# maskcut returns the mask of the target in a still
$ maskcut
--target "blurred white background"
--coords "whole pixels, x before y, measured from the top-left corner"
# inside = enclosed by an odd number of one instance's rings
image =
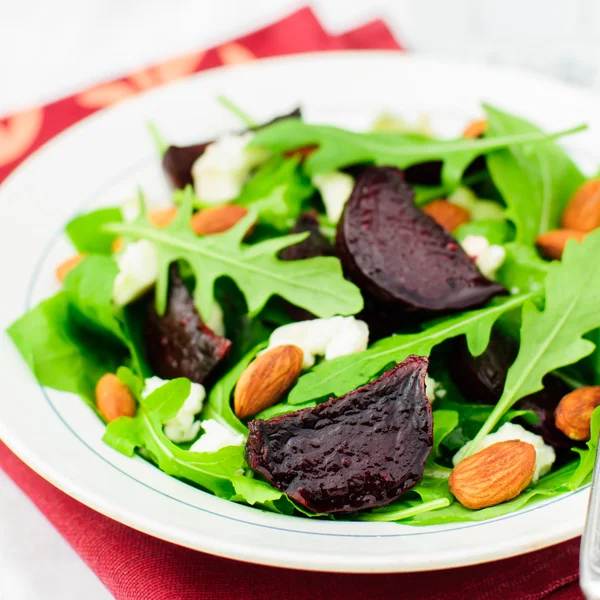
[[[225,41],[279,18],[306,4],[301,1],[289,0],[1,0],[0,25],[0,116],[32,105],[44,103],[168,57]],[[334,33],[359,25],[369,18],[382,17],[387,21],[399,41],[410,51],[520,66],[600,89],[600,0],[313,0],[311,4],[327,29]],[[110,595],[70,548],[36,510],[25,495],[0,470],[0,600],[107,600]]]
[[[72,93],[92,84],[124,74],[164,58],[224,41],[285,15],[307,3],[300,0],[146,0],[21,0],[15,1],[3,0],[0,24],[0,115]],[[309,2],[328,29],[336,33],[377,16],[385,18],[400,41],[411,51],[523,66],[600,89],[600,1],[591,0],[314,0]]]

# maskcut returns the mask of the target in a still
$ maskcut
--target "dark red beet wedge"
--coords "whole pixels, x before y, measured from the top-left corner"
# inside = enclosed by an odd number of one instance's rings
[[[471,356],[465,340],[456,340],[450,355],[450,375],[467,401],[480,404],[496,404],[502,394],[508,370],[517,356],[518,344],[513,340],[494,329],[486,352],[476,357]],[[543,437],[546,442],[556,448],[570,448],[575,444],[555,427],[554,412],[558,403],[571,389],[560,379],[550,374],[543,379],[544,389],[517,402],[513,409],[534,411],[538,418],[537,424],[522,423],[526,428]]]
[[[169,146],[163,156],[162,163],[163,168],[170,182],[173,187],[182,189],[189,185],[193,184],[193,180],[191,170],[194,163],[204,152],[206,148],[212,141],[186,146]],[[301,110],[298,108],[290,113],[276,118],[256,128],[259,129],[280,120],[290,117],[301,117]]]
[[[321,233],[316,212],[310,211],[301,214],[298,219],[290,234],[309,232],[309,236],[304,241],[287,247],[280,251],[279,256],[280,260],[299,260],[323,256],[332,256],[335,254],[333,246],[325,236]]]
[[[424,380],[428,365],[428,358],[411,356],[378,379],[339,398],[330,400],[318,406],[268,420],[256,420],[249,423],[249,435],[246,448],[246,458],[251,468],[263,475],[271,484],[308,510],[317,513],[344,513],[386,505],[416,484],[422,476],[426,460],[432,448],[432,417],[431,406],[425,395]]]
[[[346,276],[384,308],[435,311],[461,310],[482,305],[494,296],[506,292],[503,287],[484,278],[455,239],[432,219],[415,206],[413,190],[404,182],[402,173],[393,167],[369,167],[357,182],[338,226],[336,244],[336,251],[342,263]]]
[[[170,272],[169,294],[166,312],[162,317],[156,313],[154,294],[149,297],[147,307],[147,315],[144,331],[144,340],[149,364],[155,374],[164,379],[172,379],[184,376],[194,382],[202,383],[227,354],[231,346],[230,341],[216,334],[204,324],[194,305],[193,299],[180,277],[174,265]]]

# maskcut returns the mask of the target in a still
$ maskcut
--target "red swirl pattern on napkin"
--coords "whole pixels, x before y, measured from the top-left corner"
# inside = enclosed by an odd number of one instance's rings
[[[270,600],[276,598],[292,598],[296,600],[398,599],[423,600],[540,600],[575,600],[583,597],[577,584],[578,574],[579,540],[574,540],[524,556],[488,564],[423,574],[357,575],[313,573],[309,576],[302,572],[245,564],[200,553],[159,540],[120,524],[86,507],[43,480],[0,443],[0,466],[24,491],[96,574],[117,600]],[[265,57],[313,51],[351,49],[401,49],[386,25],[379,19],[339,36],[328,35],[308,7],[270,26],[220,46],[171,59],[115,81],[108,82],[43,107],[36,107],[0,120],[0,182],[31,153],[66,128],[96,111],[148,89],[221,64],[238,64]]]

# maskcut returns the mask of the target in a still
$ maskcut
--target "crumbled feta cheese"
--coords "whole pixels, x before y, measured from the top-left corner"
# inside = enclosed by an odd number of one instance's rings
[[[556,458],[555,452],[553,448],[545,443],[542,437],[531,432],[519,425],[511,423],[506,423],[495,432],[484,437],[477,450],[481,450],[495,443],[504,441],[515,440],[519,440],[533,445],[536,451],[536,465],[532,483],[536,483],[540,477],[549,472]],[[467,443],[453,456],[453,464],[456,465],[461,461],[470,443]]]
[[[443,398],[448,392],[442,387],[440,382],[437,381],[433,378],[428,375],[426,375],[425,379],[426,395],[431,404],[434,402],[436,398]]]
[[[121,214],[124,222],[129,223],[134,221],[139,218],[141,209],[140,204],[139,198],[135,198],[131,197],[124,201],[121,207]]]
[[[506,250],[501,245],[491,245],[485,236],[467,235],[462,242],[462,247],[469,256],[474,259],[476,265],[483,275],[491,280],[495,279],[497,270],[502,266],[506,257]]]
[[[213,419],[208,419],[201,422],[201,426],[204,432],[196,442],[191,446],[190,450],[194,452],[215,452],[225,447],[232,446],[239,446],[244,444],[245,438],[243,434],[234,432]]]
[[[345,173],[337,171],[320,174],[312,177],[312,183],[318,190],[325,206],[327,216],[330,222],[336,224],[341,217],[344,207],[350,196],[354,187],[354,181],[353,177]]]
[[[164,434],[172,441],[178,443],[190,441],[196,437],[200,429],[200,421],[195,420],[196,415],[201,411],[206,394],[205,389],[201,384],[192,382],[190,392],[183,404],[175,416],[164,423]],[[168,381],[155,376],[145,380],[145,386],[142,395],[144,398],[167,383]]]
[[[117,306],[123,306],[136,299],[148,290],[156,281],[158,274],[158,257],[155,245],[147,240],[140,240],[127,245],[123,251],[117,258],[119,271],[114,281],[113,290],[113,300]]]
[[[251,170],[266,160],[270,154],[263,149],[247,147],[254,135],[251,131],[240,135],[229,134],[208,145],[205,151],[194,163],[192,167],[192,175],[196,194],[203,201],[210,204],[219,204],[233,200],[238,197]]]
[[[327,360],[364,351],[368,345],[369,331],[366,323],[352,317],[333,316],[335,317],[310,320],[293,323],[279,327],[270,335],[269,348],[282,345],[291,344],[300,347],[304,353],[303,367],[307,369],[314,365],[316,356],[324,356]]]

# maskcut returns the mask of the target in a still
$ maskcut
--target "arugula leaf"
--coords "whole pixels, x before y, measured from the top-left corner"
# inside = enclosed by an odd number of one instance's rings
[[[572,449],[579,454],[579,463],[576,470],[571,477],[566,483],[566,487],[570,490],[576,490],[587,481],[591,475],[593,470],[597,454],[597,449],[600,432],[600,407],[597,407],[592,414],[591,421],[591,432],[590,439],[587,443],[587,449],[583,450],[579,448]]]
[[[114,449],[131,456],[135,448],[143,448],[161,470],[170,475],[191,481],[211,491],[221,497],[230,498],[236,494],[231,480],[237,470],[244,466],[243,447],[226,447],[214,453],[199,453],[181,449],[167,438],[163,431],[163,422],[176,414],[189,394],[190,381],[183,378],[170,381],[156,390],[145,398],[140,397],[138,411],[135,417],[122,417],[108,424],[103,440]]]
[[[299,169],[300,161],[297,157],[285,159],[274,157],[259,167],[256,172],[244,187],[241,194],[235,203],[256,210],[260,222],[271,226],[281,231],[287,231],[293,227],[301,211],[304,201],[312,197],[316,190],[310,181]]]
[[[537,235],[559,227],[560,217],[570,196],[584,182],[585,177],[563,149],[550,139],[542,143],[513,145],[507,149],[487,155],[487,165],[493,180],[508,205],[508,216],[515,224],[517,231],[517,242],[532,245]],[[489,140],[502,140],[511,135],[526,135],[543,134],[541,130],[525,120],[508,114],[488,105],[484,105],[487,115],[488,127],[485,138]]]
[[[159,276],[156,289],[157,313],[164,314],[166,305],[169,271],[169,266],[173,261],[182,260],[188,263],[196,278],[195,301],[202,315],[209,315],[212,309],[215,282],[220,276],[231,277],[244,295],[250,314],[255,315],[260,311],[271,296],[278,295],[298,306],[306,309],[321,317],[354,314],[362,310],[363,302],[359,289],[353,284],[344,279],[339,260],[333,257],[320,257],[299,261],[282,261],[277,258],[278,252],[283,248],[302,241],[308,234],[296,234],[268,240],[252,245],[242,244],[242,239],[256,219],[256,215],[251,212],[235,226],[222,234],[200,237],[191,230],[189,223],[192,210],[192,196],[188,194],[172,223],[162,230],[152,226],[143,214],[138,221],[128,224],[113,224],[106,226],[109,230],[120,234],[148,240],[156,244],[159,260]]]
[[[271,511],[289,515],[293,514],[294,510],[294,505],[283,492],[281,492],[267,483],[261,480],[243,475],[233,475],[232,480],[236,493],[236,495],[230,499],[237,502],[244,502],[252,506],[259,505]]]
[[[483,236],[492,244],[502,244],[508,240],[512,233],[512,226],[505,220],[486,219],[486,220],[473,221],[462,224],[451,233],[461,244],[468,235]]]
[[[123,221],[120,208],[102,208],[76,217],[66,225],[65,230],[71,241],[78,251],[85,254],[103,254],[110,255],[112,252],[112,246],[117,236],[114,234],[106,231],[102,228],[109,223],[119,223]]]
[[[148,122],[147,127],[155,145],[158,155],[162,158],[167,150],[169,146],[160,132],[157,126],[154,122]]]
[[[466,334],[469,348],[473,355],[479,355],[484,351],[488,343],[491,329],[497,319],[504,313],[522,305],[533,297],[533,293],[495,300],[486,307],[466,312],[430,322],[422,332],[396,335],[382,339],[363,352],[319,363],[309,372],[301,377],[289,396],[288,401],[292,404],[304,403],[310,400],[322,398],[332,394],[339,396],[365,383],[389,365],[399,363],[411,354],[427,356],[433,347],[448,339]]]
[[[536,251],[533,247],[514,242],[503,245],[506,251],[506,257],[504,262],[497,273],[497,279],[506,289],[518,291],[516,293],[531,291],[539,291],[543,289],[544,285],[544,281],[548,272],[549,263],[540,258]]]
[[[151,371],[145,360],[141,335],[139,319],[140,306],[134,305],[128,306],[123,309],[115,309],[112,299],[112,292],[118,269],[115,261],[110,257],[98,255],[91,255],[86,257],[73,269],[69,272],[64,282],[64,290],[69,300],[75,322],[80,326],[93,332],[98,333],[123,345],[128,349],[136,372],[141,375],[150,375]]]
[[[544,311],[539,310],[533,302],[527,302],[523,308],[520,345],[517,357],[508,372],[503,393],[496,406],[471,445],[471,449],[476,448],[483,437],[489,433],[502,417],[518,400],[543,388],[542,378],[548,373],[563,366],[575,363],[593,352],[595,345],[581,336],[600,326],[600,261],[596,260],[600,253],[600,229],[587,235],[582,243],[568,242],[561,261],[549,264],[546,280],[546,298]]]
[[[93,336],[76,325],[67,294],[62,291],[54,296],[44,301],[14,322],[7,331],[41,385],[58,390],[79,394],[95,409],[94,388],[99,378],[107,372],[114,372],[123,359],[125,352],[119,352],[113,344],[106,344],[102,339]]]
[[[222,106],[228,110],[234,115],[249,129],[253,129],[257,127],[258,123],[240,107],[224,95],[218,95],[217,100]]]
[[[434,463],[440,454],[440,446],[444,439],[455,430],[459,423],[459,413],[454,410],[445,410],[435,410],[433,413],[433,424],[434,428],[433,433],[433,439],[434,441],[431,453],[427,461],[429,464]]]
[[[214,419],[223,425],[230,427],[235,431],[247,435],[248,429],[236,416],[233,411],[231,405],[231,395],[240,376],[259,351],[265,347],[265,344],[261,344],[249,352],[212,387],[202,412],[202,419]]]
[[[384,131],[357,133],[331,126],[308,124],[297,118],[287,118],[272,124],[257,132],[250,145],[254,147],[262,147],[279,152],[312,145],[320,146],[306,160],[305,167],[310,175],[332,171],[354,164],[363,163],[373,163],[379,165],[388,165],[404,168],[420,163],[431,161],[443,161],[442,182],[452,190],[458,185],[467,166],[479,155],[512,145],[545,141],[582,130],[580,127],[548,135],[538,132],[529,132],[493,138],[472,140],[465,139],[449,140],[436,140],[423,135]]]
[[[112,293],[114,280],[118,272],[118,266],[112,258],[99,255],[87,256],[73,269],[67,275],[64,282],[64,290],[79,321],[84,326],[94,331],[111,336],[122,343],[127,344],[121,325],[114,312],[112,302]]]

